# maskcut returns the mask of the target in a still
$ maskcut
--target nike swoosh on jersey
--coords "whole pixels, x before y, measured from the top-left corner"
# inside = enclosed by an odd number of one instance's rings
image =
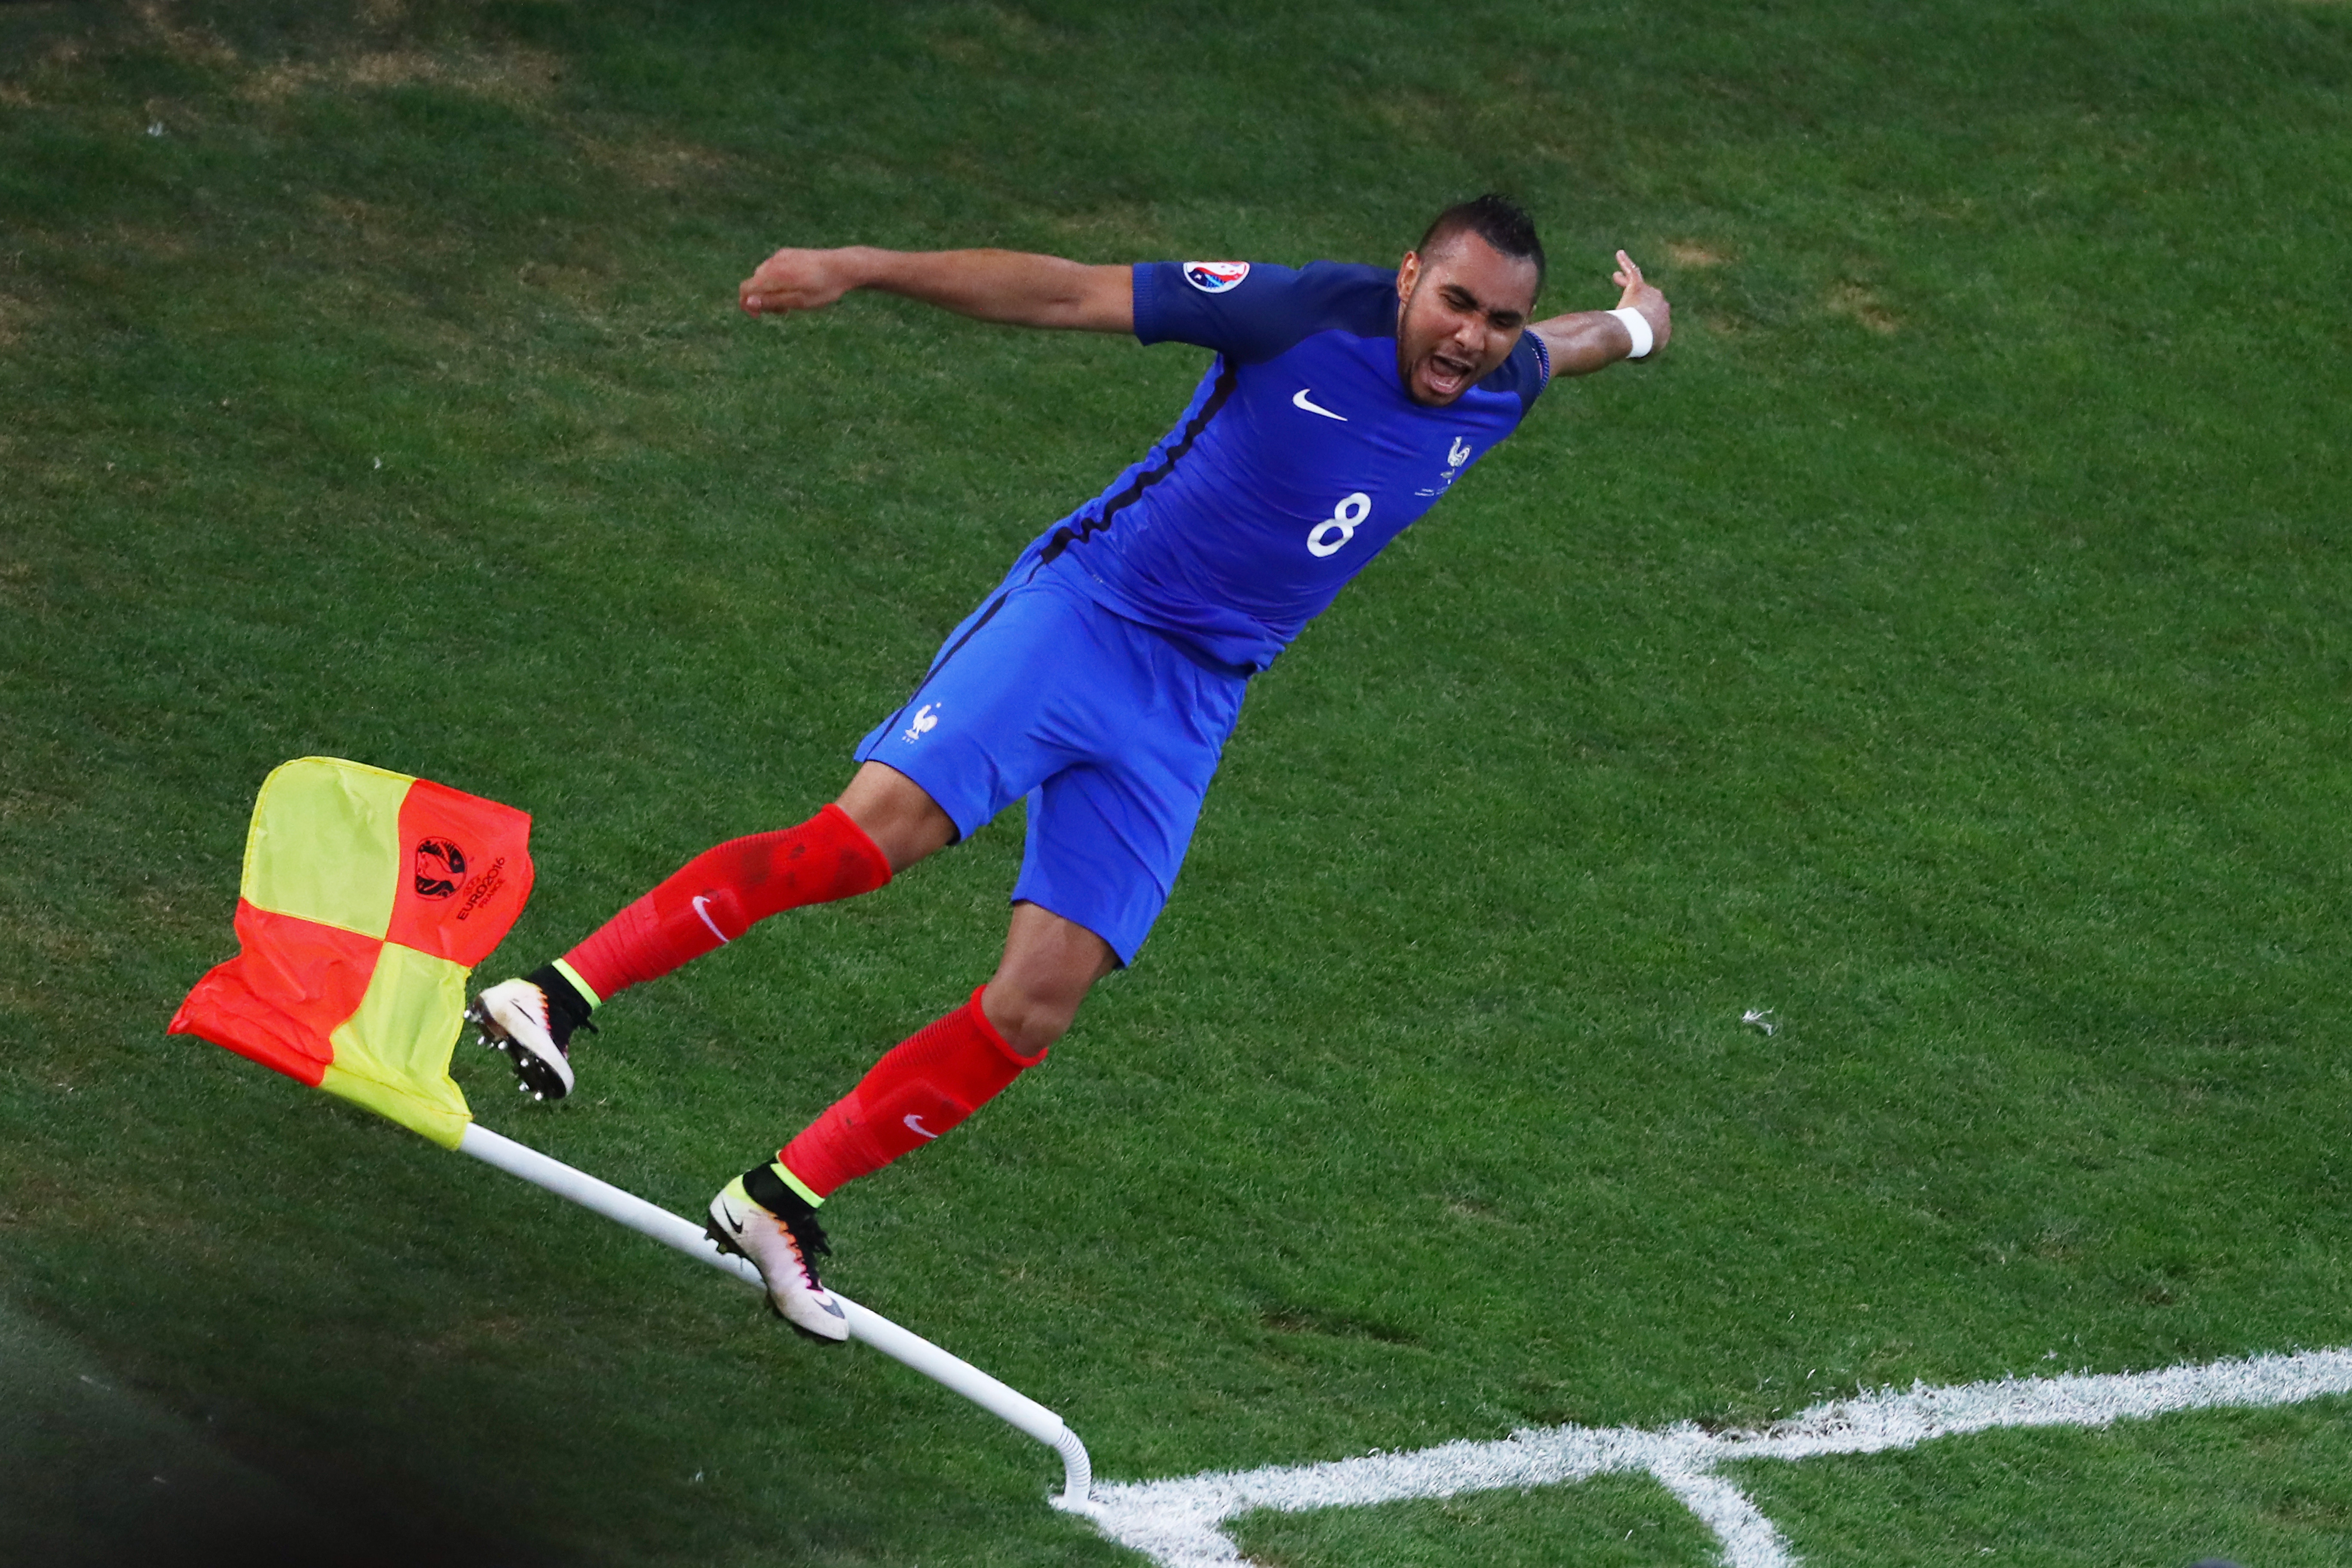
[[[1294,396],[1292,400],[1295,405],[1306,411],[1342,422],[1347,422],[1347,416],[1319,405],[1311,401],[1308,395],[1310,389],[1302,388]]]

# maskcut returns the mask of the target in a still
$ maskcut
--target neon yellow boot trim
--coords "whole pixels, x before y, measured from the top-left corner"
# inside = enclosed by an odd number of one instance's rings
[[[779,1161],[772,1162],[772,1167],[785,1184],[814,1207],[821,1206],[825,1200],[817,1194]]]
[[[551,966],[565,977],[593,1010],[602,1005],[603,999],[587,984],[569,963],[561,957],[553,961]]]

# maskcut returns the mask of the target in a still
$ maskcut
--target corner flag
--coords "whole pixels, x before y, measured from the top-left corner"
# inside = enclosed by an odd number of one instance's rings
[[[263,783],[249,830],[235,925],[243,951],[200,980],[170,1023],[169,1032],[193,1034],[387,1117],[446,1147],[457,1148],[472,1113],[446,1068],[462,1025],[466,977],[496,946],[522,909],[533,884],[527,814],[443,785],[339,759],[310,757],[281,764]]]
[[[235,924],[242,951],[199,980],[169,1025],[169,1033],[194,1035],[381,1114],[446,1147],[466,1152],[764,1289],[756,1266],[715,1246],[704,1228],[478,1125],[447,1068],[464,1021],[466,977],[501,941],[529,898],[533,880],[527,814],[437,784],[338,759],[310,757],[281,764],[263,782],[249,830]],[[1065,1465],[1065,1506],[1083,1503],[1091,1487],[1091,1462],[1083,1444],[1055,1413],[924,1339],[837,1293],[852,1338],[874,1346],[1058,1451]]]

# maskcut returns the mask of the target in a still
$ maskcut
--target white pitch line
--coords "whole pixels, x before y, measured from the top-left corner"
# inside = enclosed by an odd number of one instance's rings
[[[1723,1562],[1737,1568],[1791,1568],[1799,1562],[1770,1521],[1738,1486],[1704,1466],[1688,1468],[1669,1465],[1651,1467],[1651,1474],[1715,1532],[1722,1546]]]
[[[1056,1505],[1087,1515],[1108,1537],[1150,1556],[1161,1568],[1204,1568],[1243,1561],[1223,1522],[1258,1509],[1297,1512],[1580,1481],[1600,1474],[1648,1473],[1717,1533],[1726,1568],[1794,1568],[1800,1561],[1768,1518],[1717,1467],[1737,1461],[1873,1454],[1996,1427],[2095,1427],[2183,1410],[2276,1406],[2352,1391],[2352,1349],[2336,1349],[2117,1374],[2073,1374],[1874,1393],[1817,1405],[1764,1430],[1710,1433],[1686,1422],[1654,1431],[1568,1426],[1520,1431],[1492,1443],[1458,1441],[1419,1451],[1136,1483],[1097,1484],[1085,1502],[1061,1500]]]

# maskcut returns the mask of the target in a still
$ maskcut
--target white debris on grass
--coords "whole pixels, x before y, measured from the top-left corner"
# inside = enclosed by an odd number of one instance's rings
[[[1648,1473],[1716,1531],[1726,1568],[1793,1568],[1800,1561],[1769,1519],[1717,1468],[1732,1462],[1873,1454],[1998,1427],[2094,1427],[2185,1410],[2273,1406],[2352,1392],[2352,1349],[2336,1349],[2118,1374],[2076,1374],[1871,1393],[1817,1405],[1765,1430],[1711,1433],[1687,1422],[1654,1431],[1570,1426],[1525,1430],[1496,1442],[1458,1441],[1414,1452],[1139,1483],[1097,1484],[1087,1501],[1056,1504],[1089,1517],[1105,1534],[1167,1568],[1203,1568],[1243,1561],[1223,1523],[1255,1510],[1297,1512],[1580,1481],[1601,1474]]]
[[[1773,1008],[1759,1009],[1750,1008],[1744,1012],[1741,1020],[1742,1025],[1758,1027],[1767,1036],[1775,1035],[1778,1026],[1772,1019]]]

